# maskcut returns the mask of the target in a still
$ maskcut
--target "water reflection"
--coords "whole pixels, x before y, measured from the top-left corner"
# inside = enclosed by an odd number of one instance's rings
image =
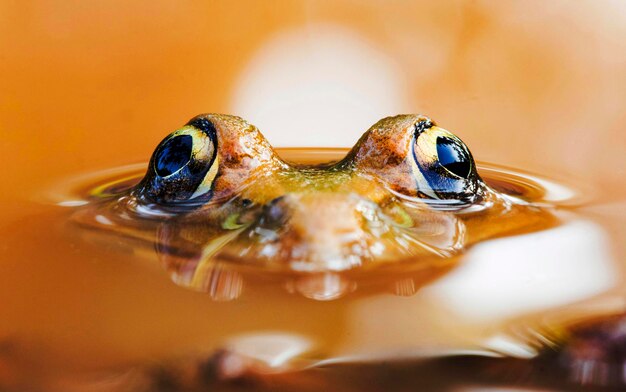
[[[288,282],[286,286],[287,290],[291,293],[298,293],[307,298],[324,301],[337,299],[357,289],[357,283],[340,274],[334,273],[321,273],[319,274],[314,274],[297,278]]]
[[[269,283],[284,287],[287,293],[298,294],[314,300],[323,301],[335,300],[355,291],[360,285],[370,290],[375,287],[384,292],[396,292],[400,295],[410,295],[416,292],[421,285],[444,272],[454,264],[453,260],[441,259],[442,250],[433,251],[432,257],[423,257],[411,266],[401,264],[398,268],[376,275],[346,271],[309,272],[299,273],[285,269],[275,270],[266,270],[254,264],[255,260],[243,259],[233,261],[231,249],[224,249],[240,235],[245,235],[246,231],[241,229],[235,230],[219,236],[212,236],[206,231],[188,224],[178,224],[174,221],[161,223],[156,230],[155,250],[162,265],[177,285],[206,293],[215,301],[227,301],[239,298],[245,289],[246,282],[251,280],[253,284]],[[435,224],[430,232],[421,228],[422,245],[435,250],[437,245],[450,245],[441,242],[441,227]],[[442,230],[445,234],[456,241],[456,230]],[[442,228],[457,228],[456,224]],[[253,263],[247,266],[246,262]]]
[[[311,299],[323,301],[338,299],[356,290],[359,284],[367,287],[380,286],[380,290],[389,291],[389,287],[406,286],[410,280],[414,293],[420,284],[433,278],[450,267],[451,261],[446,257],[459,248],[459,235],[463,234],[463,224],[451,214],[436,218],[431,216],[411,228],[396,238],[406,249],[417,248],[414,252],[419,258],[410,260],[412,265],[400,264],[397,271],[387,272],[388,277],[347,271],[299,272],[282,266],[277,270],[270,265],[262,264],[263,258],[250,258],[249,255],[266,254],[268,245],[273,248],[282,245],[262,241],[247,245],[245,254],[232,255],[241,247],[237,242],[244,238],[253,238],[256,228],[238,229],[216,235],[207,223],[191,223],[185,220],[179,221],[173,219],[162,223],[157,230],[155,248],[161,262],[176,284],[207,293],[215,300],[230,300],[238,298],[242,293],[246,277],[257,280],[261,275],[275,284],[284,286],[288,292],[299,294]],[[278,234],[274,242],[283,240]],[[398,278],[402,283],[394,283]]]
[[[206,293],[213,299],[217,301],[228,301],[236,299],[241,295],[244,285],[242,276],[228,264],[213,259],[211,252],[215,252],[219,246],[223,246],[229,239],[223,237],[233,237],[237,232],[230,233],[214,239],[210,237],[200,237],[209,242],[205,244],[195,242],[196,238],[184,238],[187,232],[181,233],[178,226],[165,223],[158,226],[156,233],[155,250],[163,266],[170,276],[173,282],[178,285]]]
[[[230,338],[224,348],[231,353],[235,353],[244,357],[254,359],[261,362],[274,371],[285,367],[295,358],[309,351],[313,348],[314,344],[310,339],[303,336],[278,332],[263,332],[259,333],[240,335]]]
[[[529,234],[489,241],[475,246],[465,256],[462,265],[428,288],[428,293],[447,305],[450,309],[466,318],[483,321],[491,319],[508,317],[562,305],[593,296],[609,289],[616,283],[617,272],[609,250],[608,237],[600,226],[589,221],[573,220],[555,228]]]
[[[362,358],[376,358],[392,351],[394,357],[417,354],[406,348],[421,346],[425,341],[440,351],[442,347],[456,347],[468,344],[476,348],[476,341],[481,341],[478,347],[505,355],[525,358],[536,354],[535,346],[538,340],[545,339],[535,326],[522,331],[503,332],[502,326],[512,320],[560,308],[608,291],[618,282],[615,262],[607,249],[607,235],[597,224],[564,215],[565,224],[544,231],[482,242],[468,251],[454,268],[413,295],[400,301],[391,296],[379,296],[360,301],[353,306],[348,329],[353,331],[342,350]],[[379,347],[367,337],[383,334],[388,337]]]
[[[81,233],[110,246],[110,240],[100,238],[103,233],[126,238],[118,244],[127,243],[132,252],[150,255],[152,248],[173,282],[180,286],[206,293],[215,301],[231,301],[240,298],[248,285],[271,284],[293,294],[320,301],[336,300],[352,293],[391,293],[398,296],[414,296],[424,286],[445,275],[445,279],[429,288],[426,293],[468,313],[472,307],[462,301],[474,301],[484,314],[505,314],[514,301],[513,294],[502,294],[506,287],[514,287],[514,282],[507,283],[507,276],[524,275],[533,280],[533,268],[543,267],[546,282],[562,279],[568,273],[553,261],[557,258],[551,247],[570,249],[574,254],[592,256],[598,247],[584,251],[601,236],[590,226],[571,229],[568,225],[558,228],[557,235],[545,228],[557,227],[559,220],[544,198],[551,193],[532,178],[500,168],[482,165],[481,172],[488,183],[499,192],[479,204],[456,211],[452,208],[440,208],[398,197],[381,206],[356,195],[325,194],[324,204],[336,203],[349,213],[357,213],[361,222],[346,226],[344,221],[309,210],[299,211],[310,225],[301,226],[307,230],[316,227],[310,238],[315,239],[325,231],[344,231],[343,237],[329,237],[309,249],[306,237],[296,237],[286,222],[269,227],[269,217],[276,212],[262,205],[250,208],[245,214],[232,214],[232,210],[222,211],[219,207],[178,215],[162,213],[148,205],[139,205],[128,193],[137,178],[121,171],[119,181],[108,179],[105,186],[97,186],[98,192],[90,191],[91,199],[88,205],[77,207],[73,220],[93,230]],[[298,194],[280,199],[284,211],[292,211],[306,207]],[[462,267],[454,269],[461,255],[473,243],[479,243],[462,260]],[[487,298],[509,298],[489,308]],[[314,256],[325,263],[320,267],[306,261]],[[585,237],[574,242],[580,249],[563,242],[578,237]],[[486,239],[515,234],[507,239],[492,241]],[[231,200],[224,209],[232,208],[239,200]],[[535,300],[541,302],[545,297],[536,292]],[[333,254],[337,262],[330,262],[328,256]],[[523,292],[525,287],[515,287],[515,292]],[[548,297],[560,299],[556,292]],[[536,232],[529,238],[522,234]],[[519,253],[518,248],[533,253]]]

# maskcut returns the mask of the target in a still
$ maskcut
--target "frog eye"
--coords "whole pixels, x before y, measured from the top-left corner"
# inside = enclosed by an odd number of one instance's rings
[[[212,186],[218,170],[217,139],[215,128],[207,119],[196,119],[168,136],[159,144],[152,156],[146,176],[140,185],[140,192],[151,201],[161,204],[200,204],[210,200]]]
[[[428,197],[438,199],[459,199],[468,198],[476,194],[479,179],[473,158],[468,148],[457,136],[446,130],[435,126],[429,121],[421,121],[415,124],[412,146],[413,157],[412,166],[418,187],[418,192]]]

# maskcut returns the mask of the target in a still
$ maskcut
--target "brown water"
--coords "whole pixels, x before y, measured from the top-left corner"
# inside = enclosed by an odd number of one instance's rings
[[[615,287],[622,275],[609,250],[604,230],[579,212],[586,201],[584,193],[570,186],[527,173],[488,164],[480,164],[480,175],[495,189],[542,211],[541,218],[518,215],[519,229],[507,232],[504,238],[483,242],[452,258],[438,257],[438,268],[416,269],[416,262],[364,273],[291,274],[271,273],[225,264],[202,268],[160,252],[155,235],[128,236],[123,226],[105,231],[83,224],[81,214],[104,198],[114,198],[142,178],[145,163],[65,179],[45,190],[36,213],[5,228],[5,245],[18,256],[4,265],[1,280],[3,318],[0,322],[0,385],[3,390],[193,390],[210,386],[250,390],[354,390],[403,389],[422,382],[425,389],[518,384],[540,385],[546,374],[534,372],[530,360],[563,334],[559,331],[574,320],[621,311],[622,305]],[[282,158],[304,164],[339,159],[345,149],[277,149]],[[510,369],[494,379],[491,369]]]

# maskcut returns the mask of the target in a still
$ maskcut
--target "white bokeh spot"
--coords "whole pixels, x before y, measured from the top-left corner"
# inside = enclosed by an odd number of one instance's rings
[[[410,112],[403,75],[392,58],[350,30],[332,25],[314,25],[277,34],[262,46],[243,71],[234,89],[232,104],[232,113],[243,117],[258,127],[274,146],[352,146],[361,134],[380,118],[405,112]]]

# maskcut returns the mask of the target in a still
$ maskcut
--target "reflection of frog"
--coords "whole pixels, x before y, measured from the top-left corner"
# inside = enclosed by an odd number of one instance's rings
[[[199,287],[197,271],[220,265],[245,265],[286,272],[311,273],[328,273],[407,261],[420,268],[444,265],[441,259],[455,254],[471,243],[508,233],[547,225],[550,215],[534,207],[515,202],[486,185],[478,174],[473,158],[463,141],[422,115],[403,115],[386,118],[373,125],[342,160],[316,165],[292,164],[281,159],[257,129],[238,117],[209,114],[195,117],[185,126],[166,137],[155,150],[144,178],[139,184],[113,201],[113,208],[98,207],[98,215],[106,217],[107,225],[95,224],[143,239],[152,238],[176,281]]]

